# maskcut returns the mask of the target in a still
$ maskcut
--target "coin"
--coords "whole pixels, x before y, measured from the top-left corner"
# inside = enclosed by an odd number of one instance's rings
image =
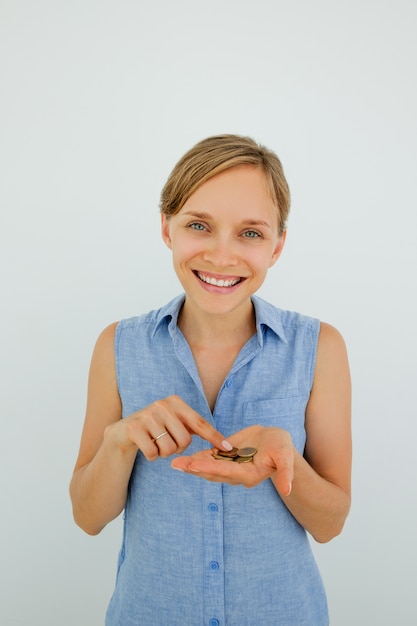
[[[244,447],[237,450],[237,456],[242,457],[247,457],[252,458],[256,453],[257,452],[256,448],[250,447]]]
[[[257,452],[256,448],[252,447],[244,447],[239,449],[234,447],[231,451],[226,451],[215,449],[213,452],[213,458],[220,460],[233,461],[239,463],[247,463],[252,461],[253,457]]]
[[[219,450],[216,451],[216,454],[222,458],[232,458],[232,459],[238,456],[238,449],[235,447],[233,447],[232,450],[229,451]]]

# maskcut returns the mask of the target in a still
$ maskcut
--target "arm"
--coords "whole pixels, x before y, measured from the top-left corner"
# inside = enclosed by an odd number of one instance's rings
[[[127,488],[137,450],[129,446],[117,446],[117,437],[121,422],[122,409],[117,387],[114,354],[114,338],[116,323],[103,331],[96,344],[91,361],[89,376],[86,414],[78,456],[70,485],[70,492],[75,522],[89,534],[96,534],[122,511],[126,500]]]
[[[345,345],[339,333],[329,325],[322,324],[319,338],[314,382],[306,413],[306,427],[307,439],[304,457],[295,450],[289,433],[279,428],[265,428],[261,426],[252,426],[230,437],[229,441],[237,447],[248,445],[256,447],[258,451],[251,463],[241,465],[224,461],[214,460],[207,450],[190,457],[179,457],[172,462],[173,468],[196,473],[205,479],[252,487],[269,476],[286,505],[297,520],[318,542],[326,542],[341,532],[350,507],[351,441],[350,426],[350,376]]]
[[[118,516],[125,506],[129,481],[138,449],[151,461],[184,451],[188,446],[194,433],[199,435],[217,447],[227,449],[231,447],[215,429],[176,395],[158,401],[122,420],[122,408],[117,385],[114,351],[114,337],[117,324],[113,324],[103,331],[96,344],[92,358],[89,376],[87,406],[79,453],[75,466],[70,486],[70,492],[75,522],[89,534],[98,534],[108,522]],[[166,431],[166,435],[155,440],[157,436]]]
[[[351,431],[351,383],[347,355],[344,342],[337,330],[326,324],[321,324],[313,387],[306,412],[306,429],[307,437],[304,457],[295,452],[293,488],[290,496],[285,499],[286,504],[295,517],[313,536],[318,542],[326,542],[341,532],[350,508],[351,494],[351,458],[352,454]]]

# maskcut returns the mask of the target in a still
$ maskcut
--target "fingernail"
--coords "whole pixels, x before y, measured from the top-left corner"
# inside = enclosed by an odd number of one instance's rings
[[[222,445],[223,449],[227,451],[231,451],[233,448],[233,447],[228,441],[224,440],[223,442],[222,440]]]
[[[185,473],[184,472],[184,470],[180,468],[173,466],[172,465],[172,469],[173,469],[177,471]]]

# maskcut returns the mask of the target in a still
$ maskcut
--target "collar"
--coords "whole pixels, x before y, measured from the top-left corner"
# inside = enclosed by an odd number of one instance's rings
[[[255,311],[257,336],[259,345],[263,346],[263,328],[266,327],[270,329],[285,343],[287,343],[282,322],[280,309],[257,296],[253,296],[252,301]],[[177,327],[178,316],[185,299],[185,294],[181,294],[172,300],[156,312],[155,322],[152,336],[154,336],[161,325],[166,323],[172,330]]]
[[[252,301],[255,310],[256,326],[259,346],[263,346],[263,328],[265,327],[271,329],[285,344],[287,341],[282,322],[282,311],[268,302],[257,296],[253,296]]]

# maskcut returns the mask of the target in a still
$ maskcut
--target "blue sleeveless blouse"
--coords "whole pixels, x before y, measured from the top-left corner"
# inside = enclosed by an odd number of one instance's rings
[[[327,626],[329,622],[325,592],[306,532],[287,509],[269,479],[252,489],[211,482],[170,469],[170,459],[146,460],[139,450],[131,476],[124,516],[124,528],[115,588],[106,614],[106,626],[313,626]],[[318,320],[276,308],[258,297],[253,297],[257,332],[242,348],[220,390],[213,415],[206,400],[191,351],[176,322],[185,296],[180,296],[158,311],[121,321],[116,330],[115,349],[118,385],[125,417],[168,395],[177,394],[226,436],[252,424],[282,427],[290,432],[296,449],[302,453],[305,445],[305,411],[313,381],[319,326]],[[195,435],[186,455],[211,446]]]

